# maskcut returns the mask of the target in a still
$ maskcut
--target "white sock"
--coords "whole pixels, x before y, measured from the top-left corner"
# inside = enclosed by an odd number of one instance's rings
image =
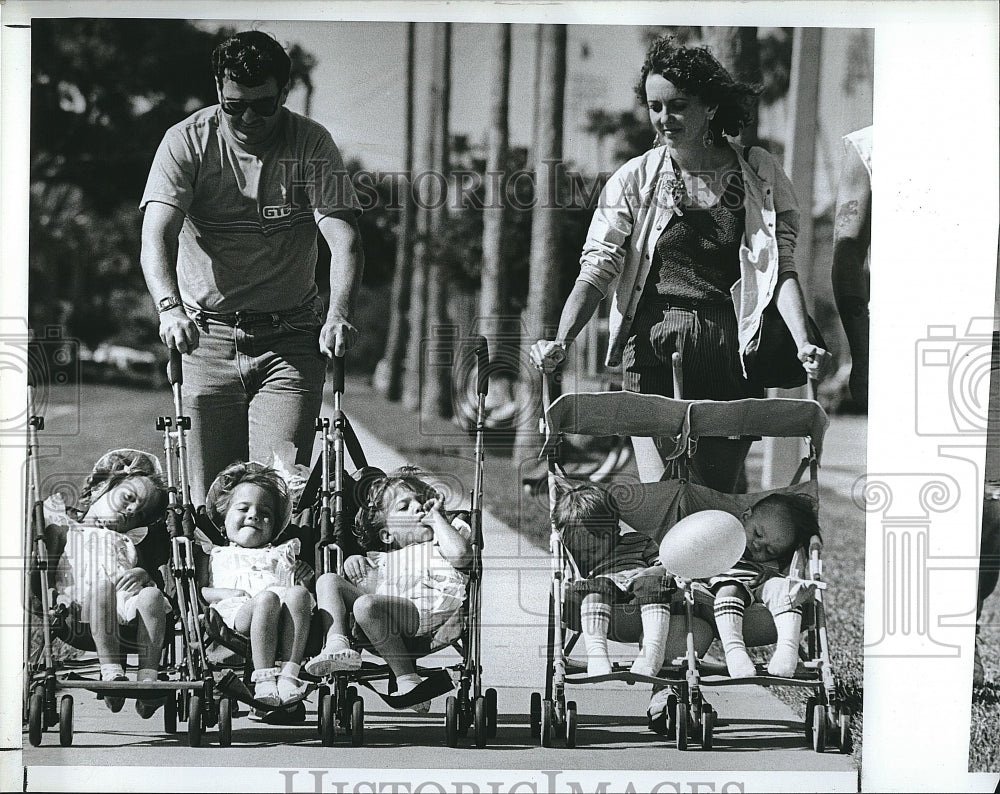
[[[297,678],[301,668],[301,665],[297,663],[285,662],[281,669],[280,676],[295,678]]]
[[[610,623],[611,608],[610,604],[599,602],[581,605],[581,630],[588,659],[587,671],[589,676],[605,675],[611,672],[611,663],[608,655],[607,640]]]
[[[415,673],[411,673],[396,676],[396,695],[402,695],[414,689],[417,685],[421,683],[422,679],[420,675]]]
[[[640,606],[643,634],[642,647],[631,668],[631,672],[642,675],[654,676],[658,674],[663,664],[666,647],[666,643],[669,621],[669,608],[667,604],[653,603]]]
[[[750,677],[756,675],[756,668],[748,654],[743,636],[743,620],[745,605],[740,597],[717,597],[714,606],[715,618],[720,640],[723,646],[727,667],[731,677]]]
[[[116,677],[124,675],[124,670],[122,665],[118,664],[101,664],[101,679],[104,681],[113,681]]]
[[[137,681],[156,681],[158,678],[158,673],[157,669],[143,668],[138,670],[137,675]]]
[[[793,677],[798,666],[801,624],[802,616],[800,610],[792,610],[773,616],[777,632],[777,642],[776,647],[768,666],[768,672],[773,675],[785,677]]]

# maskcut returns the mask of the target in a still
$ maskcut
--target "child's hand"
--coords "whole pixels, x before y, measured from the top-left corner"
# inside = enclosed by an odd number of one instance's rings
[[[421,508],[421,516],[420,520],[422,524],[429,526],[436,520],[444,520],[447,524],[447,519],[443,511],[443,503],[440,498],[435,497],[424,502]]]
[[[149,574],[142,567],[135,567],[126,571],[120,575],[116,583],[116,589],[132,594],[136,593],[145,587],[155,585]]]
[[[345,578],[356,584],[363,580],[374,566],[372,562],[365,555],[353,555],[345,559],[343,569]]]

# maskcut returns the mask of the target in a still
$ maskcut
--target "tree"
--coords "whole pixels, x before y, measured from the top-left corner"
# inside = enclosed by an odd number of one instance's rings
[[[558,175],[558,166],[562,160],[563,126],[566,68],[566,25],[543,25],[538,27],[541,40],[541,78],[536,88],[538,92],[538,121],[534,134],[535,162],[535,202],[533,210],[528,301],[523,322],[528,341],[543,338],[557,322],[557,298],[559,294],[559,269],[560,253]],[[512,461],[518,466],[536,442],[536,429],[527,423],[518,429]],[[537,372],[524,372],[521,385],[521,405],[529,403]]]
[[[414,237],[416,230],[416,218],[412,190],[413,176],[414,118],[414,83],[416,23],[410,21],[407,25],[405,105],[404,176],[400,183],[400,217],[397,235],[395,268],[389,310],[389,324],[385,351],[376,371],[375,384],[379,391],[390,400],[399,400],[402,392],[403,364],[409,327],[408,308],[413,270]]]
[[[509,141],[509,106],[511,50],[511,24],[500,24],[493,42],[491,116],[487,156],[483,218],[482,257],[479,311],[480,321],[489,323],[489,328],[481,328],[489,337],[492,357],[499,362],[510,358],[508,350],[500,350],[500,344],[509,347],[509,337],[517,331],[516,324],[508,321],[509,313],[505,275],[505,239],[507,235],[507,198],[505,194]],[[509,380],[495,383],[493,391],[494,400],[512,399]]]
[[[428,358],[423,381],[423,400],[427,409],[442,417],[448,417],[452,414],[451,393],[451,366],[435,366],[430,357],[440,355],[445,360],[452,360],[447,354],[452,342],[447,303],[448,283],[441,260],[432,247],[427,267],[427,281],[426,326],[428,342],[434,349],[425,348]],[[436,41],[432,87],[437,113],[433,132],[435,139],[433,171],[443,177],[441,184],[447,182],[450,171],[449,150],[451,43],[451,23],[435,23]],[[445,196],[430,209],[428,228],[432,246],[443,237],[448,221],[448,202]]]

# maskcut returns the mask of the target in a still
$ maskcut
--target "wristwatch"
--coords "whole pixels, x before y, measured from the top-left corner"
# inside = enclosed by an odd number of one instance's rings
[[[168,296],[161,299],[157,304],[158,313],[162,313],[182,305],[182,301],[178,297],[172,296]]]

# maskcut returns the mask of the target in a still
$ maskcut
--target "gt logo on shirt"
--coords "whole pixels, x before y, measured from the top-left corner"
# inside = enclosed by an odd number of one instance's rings
[[[276,205],[264,206],[262,210],[262,215],[265,220],[275,220],[290,217],[294,207],[290,204],[284,205]]]

